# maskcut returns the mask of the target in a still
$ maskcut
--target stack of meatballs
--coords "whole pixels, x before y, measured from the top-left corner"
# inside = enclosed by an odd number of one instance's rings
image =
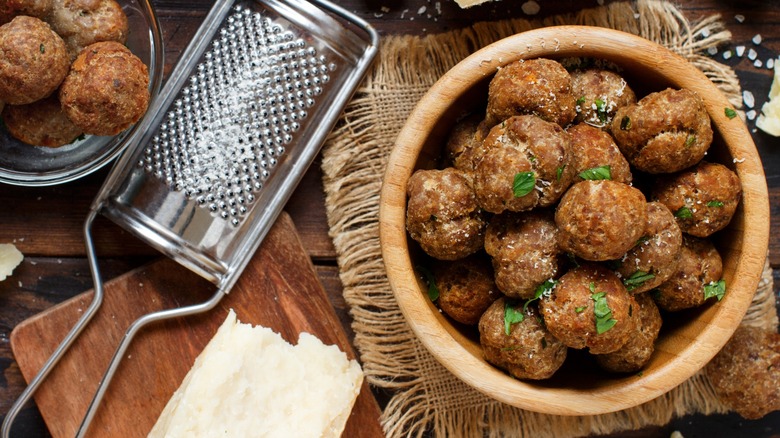
[[[583,350],[604,371],[633,374],[649,363],[662,323],[662,314],[688,309],[721,299],[726,291],[720,256],[709,237],[729,224],[742,195],[737,173],[724,165],[703,160],[714,138],[710,120],[701,98],[691,90],[671,88],[648,94],[639,99],[619,71],[598,60],[569,60],[534,59],[517,61],[499,69],[489,84],[485,110],[462,117],[451,130],[439,169],[416,170],[408,181],[407,232],[429,257],[440,309],[458,323],[477,327],[485,359],[519,379],[548,379],[565,362],[569,349]]]
[[[84,134],[103,136],[117,134],[139,120],[146,111],[149,102],[148,67],[124,45],[128,31],[128,19],[116,0],[3,0],[0,8],[0,106],[5,127],[11,135],[22,142],[36,146],[57,147],[71,143]]]

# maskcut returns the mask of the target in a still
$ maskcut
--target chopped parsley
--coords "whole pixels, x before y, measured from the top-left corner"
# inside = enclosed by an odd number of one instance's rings
[[[596,326],[597,334],[603,334],[612,328],[617,322],[612,316],[612,312],[608,305],[605,292],[595,292],[595,285],[590,282],[591,298],[594,302],[594,313],[596,321]]]
[[[725,204],[721,201],[715,200],[711,201],[710,200],[707,204],[708,207],[715,207],[717,208],[725,206],[723,205]]]
[[[724,114],[730,119],[732,119],[736,117],[737,116],[737,112],[734,109],[727,107],[725,108],[724,109]]]
[[[530,303],[540,299],[542,295],[551,293],[557,283],[554,279],[549,279],[538,285],[535,291],[534,297],[526,301],[523,307],[523,311],[526,311]]]
[[[515,307],[517,303],[512,300],[506,300],[504,306],[504,324],[505,334],[508,336],[511,332],[511,325],[519,323],[524,320],[524,314],[523,310],[519,310]]]
[[[579,306],[575,308],[575,312],[577,313],[581,313],[582,312],[588,307],[586,306]]]
[[[696,140],[696,136],[692,134],[691,133],[686,139],[684,146],[686,147],[690,147]]]
[[[718,301],[722,300],[726,292],[726,287],[725,280],[722,279],[716,282],[711,282],[704,285],[704,294],[705,300],[714,297],[716,297]]]
[[[603,100],[599,99],[595,100],[597,115],[599,119],[602,123],[607,121],[606,104]]]
[[[630,130],[631,128],[631,120],[629,116],[625,116],[621,119],[620,128],[622,130]]]
[[[527,172],[520,172],[515,174],[513,184],[513,193],[516,198],[522,197],[530,193],[534,189],[536,182],[536,177],[533,171]]]
[[[689,219],[693,217],[692,211],[687,207],[683,206],[674,213],[674,216],[681,219]]]
[[[582,96],[578,98],[576,102],[577,105],[582,105],[586,100],[585,96]]]
[[[559,180],[560,180],[565,169],[566,165],[565,165],[558,167],[556,170],[556,179]]]
[[[656,275],[639,270],[623,280],[623,283],[628,291],[631,291],[642,285],[642,284],[656,277],[654,276]]]
[[[45,52],[45,46],[44,44],[40,44],[40,45],[39,49],[41,54],[44,54]]]
[[[607,165],[587,169],[579,173],[580,177],[585,180],[611,180],[611,166]]]
[[[430,300],[434,303],[439,297],[439,290],[436,284],[434,275],[424,266],[419,265],[414,268],[424,277],[428,287],[427,293]]]

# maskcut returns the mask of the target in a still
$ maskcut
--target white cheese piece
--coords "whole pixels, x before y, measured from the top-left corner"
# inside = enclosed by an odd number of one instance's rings
[[[347,359],[346,355],[335,346],[326,346],[312,334],[302,333],[296,346],[289,344],[278,334],[267,328],[238,322],[235,314],[231,309],[225,321],[197,359],[180,386],[169,401],[148,437],[153,438],[233,437],[238,438],[261,437],[337,437],[341,435],[361,387],[363,376],[362,370],[356,361]]]
[[[13,270],[23,261],[23,254],[12,244],[0,244],[0,281],[2,281],[12,274]]]
[[[455,0],[458,5],[464,9],[490,1],[492,0]]]
[[[756,127],[769,134],[775,136],[780,136],[780,97],[777,96],[780,95],[780,62],[774,61],[774,75],[769,94],[769,100],[761,107],[761,113],[756,120]]]

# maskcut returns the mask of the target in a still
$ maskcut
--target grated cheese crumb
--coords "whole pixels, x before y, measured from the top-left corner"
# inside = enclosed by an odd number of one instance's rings
[[[743,23],[745,19],[745,16],[741,14],[738,14],[734,16],[735,20],[740,23]]]

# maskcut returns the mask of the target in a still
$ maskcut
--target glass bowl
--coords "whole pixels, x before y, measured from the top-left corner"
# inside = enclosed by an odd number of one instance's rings
[[[44,186],[65,183],[81,177],[95,171],[108,163],[122,151],[140,123],[115,136],[84,136],[72,143],[58,148],[32,146],[18,141],[7,132],[4,126],[0,128],[0,182],[23,186]],[[147,65],[150,78],[150,102],[156,98],[161,85],[164,65],[162,35],[157,17],[151,4],[145,0],[118,0],[128,18],[129,31],[126,46]]]

